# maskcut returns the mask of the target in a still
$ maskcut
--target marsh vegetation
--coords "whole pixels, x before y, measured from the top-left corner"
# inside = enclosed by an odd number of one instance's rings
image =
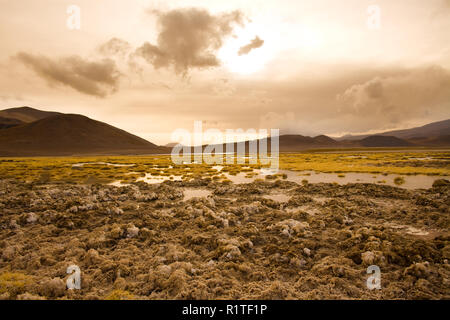
[[[259,164],[224,164],[213,166],[202,164],[173,165],[168,156],[64,158],[20,158],[0,160],[0,297],[4,299],[339,299],[449,299],[450,211],[449,152],[420,154],[396,153],[370,154],[284,154],[280,156],[280,173],[261,179]],[[382,273],[382,290],[368,291],[366,268],[372,264],[380,266]],[[73,264],[81,267],[82,290],[66,290],[67,267]],[[430,177],[429,187],[409,189],[408,182],[416,177]],[[365,174],[375,183],[360,183]],[[320,181],[330,174],[335,181]],[[404,184],[396,185],[395,177],[403,179]]]

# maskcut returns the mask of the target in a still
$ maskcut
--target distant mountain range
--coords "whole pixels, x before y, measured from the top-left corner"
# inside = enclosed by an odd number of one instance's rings
[[[384,132],[375,134],[367,135],[346,135],[342,137],[335,139],[339,141],[346,140],[360,140],[374,135],[383,136],[392,136],[403,139],[410,139],[417,140],[435,138],[442,136],[450,135],[450,119],[442,121],[435,122],[419,127],[409,129],[389,131]]]
[[[59,156],[116,154],[120,155],[133,154],[165,154],[170,153],[175,144],[171,143],[164,146],[159,146],[125,131],[81,115],[42,111],[28,107],[0,110],[0,156]],[[324,135],[313,137],[298,135],[280,135],[279,140],[279,146],[280,152],[294,152],[314,149],[333,148],[337,149],[341,148],[404,147],[450,147],[450,119],[433,123],[420,127],[403,130],[390,131],[371,135],[346,136],[334,139]],[[246,151],[250,141],[246,141]],[[268,138],[268,145],[270,150],[270,138]],[[235,143],[235,151],[237,147]]]

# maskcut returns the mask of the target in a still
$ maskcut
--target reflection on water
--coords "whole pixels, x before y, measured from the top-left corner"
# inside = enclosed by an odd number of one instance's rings
[[[105,165],[117,167],[131,167],[136,165],[134,164],[116,164],[104,162],[87,162],[85,163],[77,163],[72,165],[72,167],[82,167],[85,165]]]
[[[182,181],[182,176],[177,176],[173,175],[169,176],[156,176],[147,173],[145,176],[146,177],[141,177],[136,180],[137,182],[142,181],[151,184],[157,183],[161,183],[167,180],[176,181]]]
[[[144,177],[140,177],[136,179],[136,182],[142,181],[149,184],[154,184],[161,183],[168,180],[173,181],[182,181],[182,176],[177,176],[173,175],[169,176],[154,176],[151,174],[147,173]],[[127,186],[131,184],[129,183],[123,183],[119,180],[108,184],[113,186],[120,187]],[[128,173],[131,174],[133,173]]]
[[[264,195],[263,197],[267,199],[269,199],[278,202],[285,203],[289,201],[291,197],[285,194],[272,194],[268,195]]]
[[[434,158],[432,157],[410,157],[407,159],[411,160],[426,161],[434,160]]]
[[[310,171],[304,171],[300,172],[288,170],[279,170],[279,174],[286,174],[287,178],[284,180],[295,182],[301,184],[303,180],[307,180],[310,183],[336,183],[343,185],[350,183],[368,183],[388,185],[409,189],[426,189],[431,188],[434,181],[438,179],[450,179],[448,176],[440,177],[436,176],[418,175],[413,175],[403,176],[405,182],[399,186],[395,184],[394,179],[401,175],[391,174],[386,175],[369,173],[326,173]],[[226,177],[234,183],[250,183],[257,179],[265,179],[266,176],[261,174],[257,169],[253,171],[257,174],[253,177],[246,177],[246,173],[240,173],[234,176],[226,173]]]
[[[121,187],[131,185],[127,183],[121,183],[121,181],[115,181],[111,183],[109,183],[107,184],[113,186],[117,187]]]
[[[445,179],[450,180],[449,176],[408,175],[388,174],[358,173],[354,172],[342,173],[327,173],[311,171],[303,171],[279,170],[278,173],[280,176],[284,175],[286,181],[291,181],[299,184],[306,183],[336,183],[340,185],[344,185],[350,183],[367,183],[387,185],[408,189],[426,189],[431,188],[435,180],[440,179]],[[224,166],[217,165],[210,167],[235,184],[251,183],[258,179],[266,180],[266,175],[262,169],[255,169],[252,171],[241,172],[233,175],[223,170]],[[137,182],[142,181],[151,184],[161,183],[168,180],[173,181],[182,181],[183,176],[179,175],[153,175],[147,172],[144,177],[137,178]],[[116,164],[101,162],[93,163],[79,163],[72,165],[75,167],[81,167],[87,164],[100,164],[121,167],[128,167],[135,166],[135,164]],[[399,177],[403,177],[405,183],[398,185],[393,181]],[[117,186],[124,186],[128,184],[122,184],[119,180],[109,184]],[[164,168],[161,168],[161,174],[164,174]],[[244,167],[240,169],[249,169],[250,167]],[[283,179],[281,176],[277,179]]]
[[[211,168],[219,172],[223,170],[222,169],[225,167],[218,165],[214,166],[211,167]]]
[[[386,175],[366,173],[326,173],[307,171],[299,172],[287,170],[279,170],[279,174],[285,174],[287,178],[283,180],[295,182],[301,184],[305,182],[312,183],[336,183],[340,185],[344,185],[350,183],[369,183],[393,186],[408,189],[426,189],[431,188],[434,181],[438,179],[450,179],[450,176],[442,176],[412,175],[402,176],[405,181],[402,185],[395,184],[394,179],[401,176],[396,174],[390,174]],[[247,176],[248,172],[241,172],[235,175],[231,175],[227,173],[223,173],[227,179],[231,180],[235,184],[251,183],[258,179],[265,180],[266,175],[261,174],[260,170],[254,170],[252,177]],[[151,184],[161,183],[168,180],[175,181],[182,181],[182,176],[154,176],[146,173],[145,177],[141,177],[136,180],[137,182],[142,181]],[[115,186],[125,186],[130,184],[122,184],[119,180],[108,184]],[[274,201],[283,202],[279,200]]]

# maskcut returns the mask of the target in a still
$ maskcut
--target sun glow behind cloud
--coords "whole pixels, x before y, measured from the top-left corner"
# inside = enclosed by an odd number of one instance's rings
[[[234,73],[245,75],[251,74],[263,70],[268,61],[272,58],[273,54],[270,49],[270,36],[264,32],[263,28],[259,28],[257,24],[251,23],[242,28],[236,28],[235,32],[235,36],[228,39],[218,53],[219,58],[226,69]],[[247,54],[238,55],[240,48],[248,44],[257,36],[264,33],[263,41],[264,39],[264,44],[259,48],[252,50]]]

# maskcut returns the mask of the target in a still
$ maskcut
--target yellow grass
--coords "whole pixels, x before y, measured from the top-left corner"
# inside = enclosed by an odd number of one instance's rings
[[[254,164],[231,164],[223,163],[221,171],[215,170],[214,165],[202,164],[190,164],[174,165],[169,155],[153,156],[110,156],[88,157],[60,157],[52,158],[48,157],[32,158],[0,158],[0,179],[17,179],[22,181],[48,183],[106,183],[117,181],[132,182],[148,173],[154,176],[175,177],[180,177],[184,180],[196,178],[209,178],[220,181],[226,180],[224,173],[231,175],[242,173],[249,177],[255,174],[254,170],[262,167],[260,163]],[[423,151],[425,152],[390,152],[322,153],[280,154],[280,169],[298,171],[310,171],[302,174],[308,175],[312,172],[338,173],[342,176],[349,172],[360,172],[385,175],[390,174],[411,175],[420,174],[442,176],[450,175],[450,152]],[[436,161],[440,161],[439,165],[433,167],[420,165],[412,167],[411,162],[418,162],[413,158],[425,158],[429,157]],[[87,163],[83,166],[72,166],[80,163]],[[133,165],[131,166],[113,166],[106,163],[117,165]],[[274,178],[286,178],[281,175]]]

